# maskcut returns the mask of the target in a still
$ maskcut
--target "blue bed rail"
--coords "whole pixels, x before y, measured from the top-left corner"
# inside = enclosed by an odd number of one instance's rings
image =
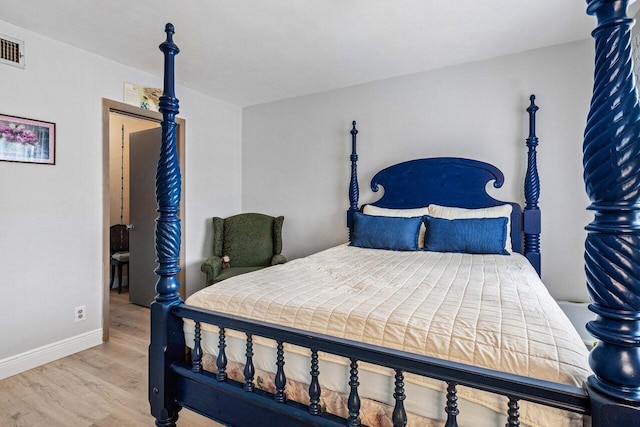
[[[265,416],[278,416],[278,426],[289,425],[284,420],[305,420],[305,425],[360,425],[359,417],[358,364],[365,362],[393,369],[396,374],[394,394],[395,404],[393,415],[394,426],[405,426],[407,416],[403,401],[405,397],[403,378],[406,372],[443,381],[448,385],[447,404],[443,409],[447,417],[447,426],[457,426],[456,417],[463,408],[457,408],[456,388],[461,385],[505,396],[505,415],[510,414],[508,426],[519,425],[518,402],[524,400],[589,416],[590,410],[588,395],[584,388],[535,379],[382,347],[219,313],[180,304],[171,309],[174,316],[196,321],[192,363],[176,362],[170,367],[177,377],[183,377],[177,399],[183,405],[200,413],[205,413],[212,402],[211,392],[216,396],[215,401],[225,399],[223,421],[232,425],[243,426],[258,426]],[[282,381],[276,384],[276,393],[272,394],[254,389],[246,390],[246,384],[253,383],[252,340],[254,336],[270,338],[278,343],[287,343],[310,349],[312,380],[309,393],[311,402],[319,400],[321,390],[313,385],[318,384],[320,374],[313,366],[314,354],[317,361],[317,352],[331,353],[351,360],[351,377],[344,380],[352,385],[348,406],[352,417],[344,419],[321,412],[310,405],[303,405],[278,398],[278,393],[283,393],[286,383],[284,372],[279,369],[275,376],[282,375]],[[245,365],[244,382],[234,381],[226,376],[225,329],[245,332],[248,338]],[[203,371],[201,359],[201,323],[216,325],[220,328],[217,363],[217,374]],[[237,399],[254,402],[260,407],[247,413],[242,410],[244,403],[235,403]],[[278,360],[274,360],[274,366],[280,366]]]

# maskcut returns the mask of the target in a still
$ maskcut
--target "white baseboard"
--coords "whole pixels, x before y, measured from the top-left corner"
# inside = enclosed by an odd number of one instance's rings
[[[103,332],[101,328],[95,330],[40,347],[29,351],[0,360],[0,380],[20,373],[56,360],[101,344]]]

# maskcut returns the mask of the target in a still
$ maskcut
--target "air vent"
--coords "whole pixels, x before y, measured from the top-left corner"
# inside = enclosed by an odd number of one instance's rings
[[[17,40],[0,34],[0,63],[6,64],[23,68],[25,67],[24,58],[24,41]]]

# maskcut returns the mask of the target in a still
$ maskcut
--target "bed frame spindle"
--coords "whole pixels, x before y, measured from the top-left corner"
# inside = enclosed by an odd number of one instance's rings
[[[358,376],[358,363],[356,359],[351,359],[350,370],[350,382],[349,380],[350,392],[348,398],[348,410],[349,416],[347,420],[347,427],[357,427],[361,425],[361,421],[359,415],[361,404],[360,398],[358,392],[359,383]]]
[[[224,328],[219,328],[219,334],[218,355],[216,361],[217,371],[216,377],[218,381],[227,381],[227,375],[226,370],[228,361],[225,350],[226,348],[226,337]]]
[[[286,382],[286,376],[284,370],[284,349],[282,341],[277,341],[277,357],[276,364],[277,368],[274,381],[276,389],[274,400],[279,403],[284,403],[286,400],[285,390]]]
[[[518,400],[514,398],[509,398],[508,407],[508,421],[505,427],[519,427],[520,425],[519,417],[520,417]]]
[[[586,329],[600,341],[591,352],[589,362],[595,374],[589,378],[588,388],[592,404],[593,424],[599,426],[637,425],[640,415],[640,157],[640,109],[633,71],[631,48],[631,27],[634,21],[627,17],[628,0],[588,0],[587,14],[598,16],[598,25],[592,34],[595,40],[596,53],[593,94],[585,132],[583,150],[584,178],[586,191],[591,201],[590,210],[594,211],[594,220],[586,227],[588,231],[585,247],[585,265],[588,290],[593,303],[588,307],[598,315],[596,320],[589,322]]]
[[[156,426],[174,427],[181,407],[175,402],[176,380],[167,368],[173,361],[182,359],[184,348],[184,338],[181,319],[171,315],[172,308],[182,302],[179,293],[180,284],[176,276],[181,269],[178,265],[181,237],[180,220],[178,216],[181,193],[181,177],[176,144],[176,125],[175,118],[179,111],[179,102],[175,95],[175,79],[174,75],[175,57],[180,51],[173,41],[174,27],[169,23],[165,26],[166,40],[159,46],[164,55],[164,89],[159,101],[159,109],[163,116],[162,126],[162,140],[156,176],[156,194],[159,216],[156,221],[155,231],[157,260],[159,265],[155,272],[160,276],[156,284],[156,299],[151,305],[151,340],[149,350],[149,398],[152,414],[156,419]]]
[[[203,352],[201,344],[201,322],[195,322],[194,331],[194,345],[192,353],[192,372],[197,373],[202,372],[202,364]]]
[[[401,370],[395,369],[395,389],[393,395],[395,402],[394,411],[393,409],[392,417],[393,427],[405,427],[407,424],[407,414],[404,405],[404,401],[406,398],[404,390],[404,376]]]
[[[535,103],[535,95],[531,94],[530,99],[531,104],[527,109],[529,116],[529,135],[526,140],[526,144],[528,148],[528,160],[524,186],[525,204],[523,215],[524,235],[524,254],[541,277],[541,261],[540,244],[541,222],[541,212],[538,206],[538,202],[540,194],[540,183],[537,168],[537,155],[536,148],[539,142],[536,133],[536,128],[535,115],[539,108]]]
[[[310,373],[311,377],[311,381],[309,387],[309,399],[310,397],[309,413],[313,415],[320,415],[322,411],[320,403],[321,389],[319,382],[319,366],[318,351],[314,349],[311,349],[311,369]]]
[[[457,384],[453,382],[447,382],[447,396],[446,394],[447,404],[444,411],[447,413],[447,419],[446,423],[444,427],[458,427],[457,418],[459,411],[457,403],[457,392],[456,388]]]
[[[255,368],[253,362],[253,342],[251,334],[246,334],[246,350],[245,354],[246,358],[246,361],[243,373],[244,375],[244,390],[247,392],[253,392],[255,387],[253,382],[255,374]]]

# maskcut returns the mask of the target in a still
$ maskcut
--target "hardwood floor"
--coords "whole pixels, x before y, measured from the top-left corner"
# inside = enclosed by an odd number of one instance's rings
[[[110,308],[110,341],[101,345],[0,381],[0,426],[29,427],[43,426],[78,427],[90,426],[111,427],[153,426],[154,422],[147,399],[147,349],[149,341],[149,309],[128,303],[128,293],[119,294],[112,290]],[[180,413],[178,425],[193,427],[216,426],[220,425],[184,408]]]

